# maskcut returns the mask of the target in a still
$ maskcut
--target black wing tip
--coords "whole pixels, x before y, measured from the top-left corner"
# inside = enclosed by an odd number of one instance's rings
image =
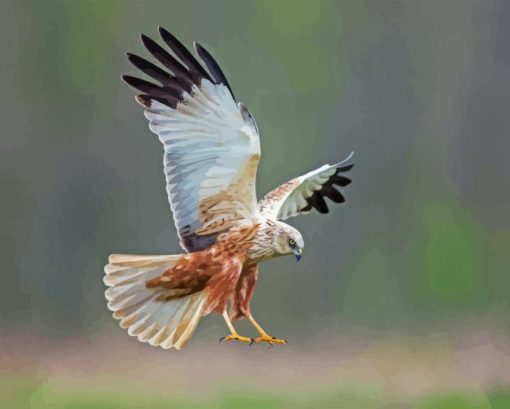
[[[146,108],[150,108],[152,104],[152,99],[147,95],[140,94],[135,96],[135,99],[137,103]]]
[[[352,180],[348,178],[342,178],[340,183],[338,184],[342,187],[345,187],[351,184],[352,182]]]
[[[141,34],[140,38],[143,45],[151,54],[155,51],[158,52],[164,50],[157,42],[150,37],[144,34]]]
[[[141,34],[140,38],[143,45],[152,55],[154,51],[159,51],[161,48],[157,43],[156,41],[144,34]]]
[[[178,41],[176,37],[162,26],[158,26],[157,28],[159,33],[161,37],[164,41],[169,41],[171,42]]]
[[[320,191],[316,191],[312,196],[307,199],[306,200],[308,204],[309,205],[313,207],[319,211],[319,213],[324,214],[328,213],[329,211],[328,207]]]
[[[204,61],[206,65],[209,69],[209,71],[211,71],[211,67],[209,66],[208,61],[212,60],[216,64],[217,64],[212,57],[212,56],[199,42],[195,41],[193,41],[193,47],[198,56]],[[211,72],[214,78],[215,73]],[[216,78],[215,76],[215,80],[219,80]]]
[[[121,75],[120,77],[123,82],[129,85],[134,87],[134,85],[133,84],[137,82],[138,78],[134,77],[130,75]]]
[[[144,94],[136,96],[135,98],[137,102],[147,108],[151,107],[152,103],[149,100],[154,100],[171,108],[175,109],[180,100],[180,95],[169,89],[160,87],[152,83],[139,78],[128,75],[122,75],[121,78],[125,83],[139,91],[143,92]]]
[[[193,47],[194,49],[201,58],[202,58],[202,55],[199,54],[204,53],[205,53],[209,54],[205,48],[199,43],[197,41],[193,41]]]
[[[157,87],[156,85],[142,79],[129,75],[122,75],[121,78],[124,82],[131,86],[139,89],[140,86],[150,86]]]
[[[331,182],[342,187],[345,187],[351,184],[352,182],[352,180],[351,179],[341,175],[341,174],[338,173],[331,177]]]
[[[335,203],[341,203],[345,202],[345,197],[341,194],[339,190],[337,190],[334,186],[326,185],[321,189],[321,193]]]
[[[351,164],[339,167],[337,167],[337,172],[347,172],[351,170],[355,165],[354,163]]]
[[[235,96],[225,75],[221,69],[219,65],[213,57],[202,45],[195,41],[193,44],[196,52],[205,64],[217,84],[222,84],[227,87],[227,88],[235,102],[236,100]]]
[[[330,208],[331,204],[326,203],[325,197],[327,197],[334,203],[345,203],[345,197],[339,192],[335,190],[336,195],[323,193],[319,191],[315,192],[310,198],[306,199],[307,205],[300,211],[310,211],[313,207],[321,214],[326,214],[330,212]]]
[[[149,93],[153,90],[157,88],[157,86],[156,85],[142,79],[129,75],[124,75],[120,77],[125,83],[134,88],[145,93]]]
[[[174,51],[175,53],[174,47],[182,48],[186,50],[188,49],[183,45],[183,43],[176,38],[173,34],[161,26],[158,26],[158,31],[161,38],[166,44],[170,46]]]
[[[157,43],[157,42],[150,37],[144,34],[141,34],[140,38],[142,43],[146,49],[150,51],[154,49],[158,49],[161,48]]]
[[[192,46],[193,44],[193,48],[197,55],[198,55],[205,63],[207,58],[212,59],[212,55],[197,41],[193,41]],[[207,62],[206,65],[207,67]]]
[[[125,54],[128,60],[132,61],[133,59],[138,60],[143,60],[143,57],[140,56],[136,54],[130,52],[126,52]]]
[[[345,197],[335,185],[342,187],[345,187],[352,183],[352,180],[340,174],[341,173],[347,172],[353,168],[354,164],[350,164],[343,166],[337,166],[336,171],[329,179],[328,181],[323,184],[322,188],[314,192],[310,197],[306,199],[307,205],[300,211],[309,211],[314,207],[319,213],[324,214],[329,213],[330,202],[326,202],[325,198],[328,198],[331,202],[340,204],[346,202]]]
[[[140,66],[142,66],[146,65],[147,61],[143,58],[136,54],[128,52],[125,53],[125,54],[127,58],[135,67],[140,68]]]
[[[194,85],[200,86],[202,79],[206,79],[216,84],[222,84],[226,86],[235,100],[232,90],[220,68],[212,56],[199,43],[193,42],[195,50],[212,74],[214,81],[204,67],[177,38],[162,26],[158,26],[158,31],[163,41],[172,51],[173,55],[150,37],[144,34],[140,34],[140,40],[149,53],[167,69],[162,69],[151,62],[133,53],[127,52],[125,54],[128,60],[145,74],[160,83],[162,87],[127,74],[120,77],[126,84],[143,92],[143,96],[137,96],[137,101],[146,107],[150,106],[150,100],[154,100],[173,108],[182,100],[182,93],[191,91]]]
[[[336,203],[345,203],[346,200],[344,195],[339,191],[335,189],[335,193],[336,192],[339,194],[335,196],[335,199],[334,199],[330,197],[330,199]]]
[[[213,82],[209,74],[185,45],[174,35],[163,27],[159,26],[158,29],[160,36],[165,43],[184,64],[188,67],[190,74],[196,81],[198,85],[203,78]]]

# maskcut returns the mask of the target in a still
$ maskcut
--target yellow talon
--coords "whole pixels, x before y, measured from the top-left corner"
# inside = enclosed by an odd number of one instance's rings
[[[227,336],[223,337],[219,340],[220,344],[223,340],[229,342],[233,340],[237,340],[245,343],[249,343],[250,347],[254,343],[267,342],[271,348],[275,344],[285,344],[288,342],[286,340],[273,337],[269,336],[258,324],[254,319],[249,312],[245,315],[255,327],[260,334],[259,338],[250,338],[244,337],[239,335],[234,328],[228,315],[227,309],[224,309],[223,316],[231,332],[231,334]]]
[[[221,338],[220,339],[220,343],[223,341],[229,342],[235,340],[246,343],[252,343],[252,339],[247,337],[241,336],[240,335],[236,333],[233,333],[229,335]]]
[[[283,339],[279,339],[274,337],[272,337],[266,334],[264,334],[259,337],[252,340],[256,343],[266,342],[270,345],[277,344],[285,344],[288,342],[287,341]]]

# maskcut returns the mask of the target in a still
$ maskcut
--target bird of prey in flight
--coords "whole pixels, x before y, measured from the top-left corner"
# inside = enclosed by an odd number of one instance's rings
[[[325,197],[336,203],[344,202],[344,197],[337,189],[348,185],[352,181],[344,176],[354,165],[346,163],[352,155],[336,165],[326,165],[293,179],[271,191],[262,200],[257,201],[255,183],[260,154],[259,130],[252,115],[246,106],[237,100],[224,74],[209,52],[197,43],[193,44],[200,63],[180,41],[165,29],[159,28],[160,37],[168,48],[164,48],[145,35],[140,36],[144,46],[161,65],[156,65],[139,56],[127,53],[128,61],[159,84],[126,75],[122,77],[125,82],[141,92],[135,99],[143,107],[151,131],[158,135],[164,149],[164,170],[168,196],[180,242],[186,254],[174,255],[111,255],[105,268],[104,282],[108,288],[105,293],[109,308],[129,334],[154,346],[181,349],[192,336],[201,317],[213,312],[221,313],[231,333],[223,340],[250,343],[285,344],[285,340],[273,337],[264,331],[252,315],[250,305],[257,281],[259,263],[277,256],[294,255],[299,262],[304,245],[300,231],[281,221],[316,209],[320,214],[329,212]],[[251,322],[259,334],[258,338],[249,338],[238,334],[231,322],[245,317]]]

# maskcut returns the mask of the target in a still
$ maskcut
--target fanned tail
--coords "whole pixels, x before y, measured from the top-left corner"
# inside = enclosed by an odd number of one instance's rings
[[[180,349],[186,344],[193,334],[203,313],[206,298],[203,291],[198,292],[178,298],[168,300],[163,295],[165,289],[161,287],[153,288],[146,288],[146,281],[153,279],[175,266],[182,255],[159,255],[153,256],[131,255],[110,255],[109,264],[104,267],[105,274],[104,283],[109,287],[105,293],[109,308],[113,313],[113,317],[120,320],[120,327],[128,329],[129,335],[135,336],[142,342],[147,342],[153,346],[159,346],[165,349],[173,348]]]

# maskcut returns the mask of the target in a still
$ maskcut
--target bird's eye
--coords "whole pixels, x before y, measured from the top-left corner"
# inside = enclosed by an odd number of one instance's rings
[[[289,245],[293,247],[296,243],[294,239],[289,239]]]

